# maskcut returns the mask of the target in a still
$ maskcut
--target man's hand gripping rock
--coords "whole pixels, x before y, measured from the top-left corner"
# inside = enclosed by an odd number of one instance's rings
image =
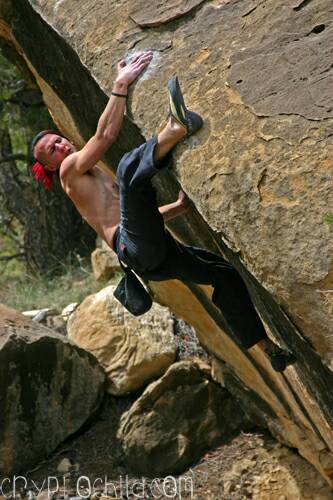
[[[126,64],[125,60],[123,59],[118,62],[117,69],[117,77],[115,81],[115,86],[121,86],[124,93],[128,88],[150,63],[153,57],[153,51],[148,51],[139,54],[134,57],[130,62]]]

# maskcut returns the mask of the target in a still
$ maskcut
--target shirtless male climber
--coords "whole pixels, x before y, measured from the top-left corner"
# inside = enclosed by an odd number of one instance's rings
[[[179,216],[188,210],[187,196],[181,191],[177,201],[161,207],[157,207],[155,191],[150,181],[156,173],[171,166],[171,151],[184,137],[194,134],[204,124],[199,115],[186,109],[177,78],[173,77],[168,84],[170,114],[167,124],[159,134],[122,157],[117,170],[117,183],[96,164],[116,139],[122,125],[128,88],[149,64],[154,54],[149,51],[136,56],[131,62],[120,61],[117,68],[117,74],[109,101],[99,120],[95,134],[80,151],[71,142],[57,133],[50,131],[39,132],[32,142],[32,152],[37,161],[33,168],[37,180],[43,180],[46,188],[51,187],[53,174],[58,171],[62,187],[71,199],[82,216],[118,255],[120,259],[144,279],[155,281],[174,279],[200,284],[211,284],[214,289],[212,301],[221,311],[237,343],[247,350],[256,344],[267,354],[275,371],[281,372],[297,359],[290,353],[282,349],[270,340],[254,307],[244,282],[236,270],[222,257],[200,248],[181,244],[165,229],[164,222]]]

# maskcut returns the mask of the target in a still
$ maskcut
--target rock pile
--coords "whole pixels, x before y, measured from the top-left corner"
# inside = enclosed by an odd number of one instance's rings
[[[221,437],[228,438],[235,432],[249,424],[242,410],[229,393],[213,382],[210,376],[210,367],[202,362],[184,362],[174,363],[161,379],[149,385],[141,396],[123,416],[121,420],[118,436],[121,441],[128,464],[133,471],[154,476],[181,472],[201,456],[203,452],[217,442]]]
[[[138,390],[157,377],[161,376],[176,359],[177,349],[173,334],[173,320],[167,308],[154,304],[148,313],[140,317],[135,317],[126,311],[113,295],[115,286],[110,285],[94,295],[87,297],[71,316],[68,322],[68,335],[76,344],[92,353],[97,359],[106,372],[108,383],[108,392],[115,395],[123,395]]]
[[[18,472],[35,464],[50,453],[69,436],[78,430],[97,412],[103,399],[105,386],[105,374],[93,356],[58,334],[34,322],[4,305],[0,305],[0,399],[1,403],[0,424],[0,472],[4,475]]]

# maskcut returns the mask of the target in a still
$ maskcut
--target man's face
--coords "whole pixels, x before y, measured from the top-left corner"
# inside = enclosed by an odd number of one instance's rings
[[[70,154],[76,150],[72,143],[65,138],[58,135],[50,133],[51,134],[47,134],[38,141],[34,149],[34,155],[37,159],[43,163],[46,169],[51,171],[55,171],[59,169],[63,160]]]

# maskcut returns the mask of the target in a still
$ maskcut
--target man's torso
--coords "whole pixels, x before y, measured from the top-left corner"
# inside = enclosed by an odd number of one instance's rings
[[[113,247],[113,238],[120,221],[119,189],[117,184],[112,178],[112,176],[104,172],[96,166],[83,175],[78,176],[72,181],[70,190],[66,191],[84,220],[97,232],[99,236],[105,240],[112,249]]]

